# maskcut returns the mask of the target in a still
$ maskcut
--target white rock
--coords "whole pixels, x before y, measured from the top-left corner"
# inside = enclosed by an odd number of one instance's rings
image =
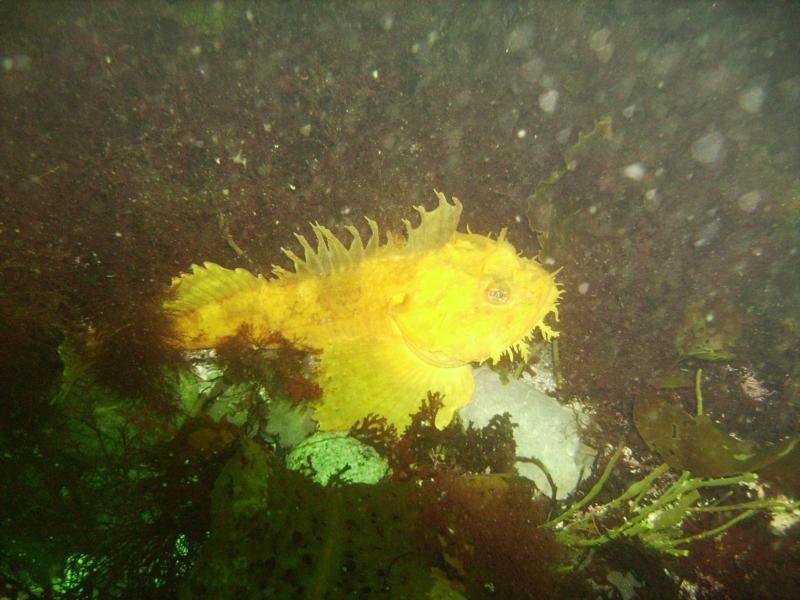
[[[518,457],[532,457],[541,461],[548,469],[556,485],[558,499],[564,499],[574,491],[580,481],[588,477],[591,472],[596,452],[581,442],[577,414],[525,381],[512,379],[504,385],[497,374],[486,366],[474,370],[475,388],[471,402],[461,409],[460,414],[465,423],[473,422],[476,427],[484,427],[495,414],[510,413],[512,422],[519,424],[514,430]],[[530,478],[544,494],[551,494],[551,488],[542,470],[533,463],[520,461],[515,465],[520,475]]]

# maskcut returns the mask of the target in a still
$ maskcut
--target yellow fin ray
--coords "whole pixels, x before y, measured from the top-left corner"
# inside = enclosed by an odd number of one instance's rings
[[[228,269],[211,262],[204,262],[202,266],[191,264],[191,273],[183,273],[179,276],[172,279],[173,297],[165,302],[164,307],[171,312],[184,312],[198,309],[210,302],[223,301],[240,292],[259,288],[266,282],[261,275],[256,276],[243,268]]]
[[[436,192],[439,202],[436,208],[430,211],[421,206],[414,207],[421,217],[419,226],[414,227],[409,220],[404,220],[406,235],[405,241],[398,240],[387,230],[387,242],[381,246],[378,224],[372,219],[366,218],[371,233],[365,244],[356,228],[352,226],[345,226],[352,238],[349,248],[344,245],[331,230],[317,223],[310,224],[316,243],[316,248],[303,234],[294,234],[303,251],[303,258],[290,249],[282,248],[283,253],[293,262],[294,274],[303,275],[326,275],[344,271],[382,250],[409,253],[422,252],[438,248],[447,243],[457,228],[462,210],[461,202],[454,196],[452,205],[441,192]],[[281,267],[275,265],[272,272],[279,277],[286,277],[292,273]]]
[[[190,274],[185,273],[172,280],[172,297],[165,301],[164,308],[173,316],[173,330],[185,348],[206,348],[214,346],[225,337],[235,334],[240,327],[247,325],[253,327],[255,335],[267,334],[269,328],[263,320],[265,316],[260,309],[262,294],[268,282],[260,275],[256,276],[244,269],[227,269],[214,263],[206,262],[202,266],[192,265]]]
[[[407,252],[421,252],[431,250],[442,246],[448,242],[458,226],[462,210],[462,205],[456,196],[452,198],[454,204],[450,204],[443,193],[435,191],[439,202],[436,208],[431,211],[427,211],[421,206],[414,207],[421,217],[420,223],[415,229],[408,220],[403,220],[406,229],[407,247]]]
[[[468,365],[450,368],[434,366],[420,359],[398,338],[385,338],[377,341],[354,339],[347,343],[333,346],[322,353],[318,382],[323,390],[323,398],[314,416],[323,430],[346,430],[370,412],[383,416],[401,432],[411,423],[410,415],[418,411],[421,403],[429,391],[440,392],[444,403],[437,416],[437,427],[442,428],[450,422],[455,412],[470,400],[473,390],[472,372]]]

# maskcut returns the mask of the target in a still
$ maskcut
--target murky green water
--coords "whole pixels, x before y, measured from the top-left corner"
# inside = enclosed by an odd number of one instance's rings
[[[244,2],[0,3],[0,418],[0,585],[8,598],[344,598],[791,598],[800,572],[796,438],[800,412],[800,144],[800,68],[797,61],[800,12],[794,4],[619,2],[254,3]],[[434,188],[464,203],[459,230],[495,236],[503,227],[516,250],[554,272],[562,290],[555,346],[535,336],[528,359],[503,360],[492,366],[501,379],[522,377],[521,392],[478,397],[509,417],[436,429],[436,395],[427,399],[405,433],[367,414],[351,433],[312,439],[314,403],[319,401],[321,351],[291,339],[233,340],[211,351],[188,354],[171,342],[172,318],[161,308],[173,277],[204,261],[271,276],[272,266],[293,267],[280,248],[302,251],[292,234],[318,222],[347,243],[353,226],[367,240],[370,218],[398,237],[416,205],[435,207]],[[580,416],[561,431],[534,408],[525,385]],[[377,369],[365,349],[361,373]],[[563,480],[579,487],[565,499]]]

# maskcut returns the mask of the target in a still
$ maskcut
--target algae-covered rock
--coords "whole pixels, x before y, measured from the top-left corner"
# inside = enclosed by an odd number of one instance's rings
[[[340,482],[374,484],[384,478],[389,469],[387,460],[380,456],[373,448],[342,432],[320,432],[305,440],[292,450],[287,458],[287,467],[292,470],[308,473],[315,482],[326,486],[334,477]]]

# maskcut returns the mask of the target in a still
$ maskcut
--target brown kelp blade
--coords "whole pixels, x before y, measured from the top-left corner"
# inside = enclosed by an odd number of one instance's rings
[[[739,440],[718,428],[710,418],[704,415],[691,415],[670,401],[656,397],[637,400],[634,407],[634,420],[639,433],[651,449],[656,452],[673,468],[689,471],[698,477],[715,477],[759,470],[787,455],[800,440],[800,435],[772,446],[758,448],[747,442]]]

